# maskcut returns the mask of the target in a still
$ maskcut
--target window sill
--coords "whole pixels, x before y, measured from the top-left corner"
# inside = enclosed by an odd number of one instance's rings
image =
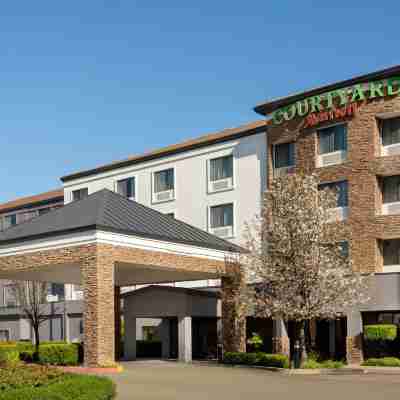
[[[343,150],[333,152],[321,154],[320,153],[317,157],[317,168],[329,167],[330,166],[342,164],[347,161],[347,151]]]
[[[400,272],[400,265],[385,265],[387,266],[383,266],[383,272],[381,273],[387,273]]]
[[[382,215],[396,215],[400,214],[400,202],[392,202],[390,203],[384,203],[382,206]]]

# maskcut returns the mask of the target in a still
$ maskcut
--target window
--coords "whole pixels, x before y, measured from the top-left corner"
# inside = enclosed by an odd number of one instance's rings
[[[230,156],[226,156],[213,159],[210,160],[210,181],[214,182],[215,181],[221,180],[233,177],[233,155],[228,155]]]
[[[12,215],[5,216],[3,219],[3,230],[4,230],[16,225],[17,223],[17,218],[16,214],[12,214]]]
[[[225,205],[214,206],[210,208],[210,225],[212,229],[217,228],[224,227],[233,226],[233,204],[227,204]]]
[[[173,200],[175,195],[174,191],[175,187],[174,169],[172,168],[166,170],[158,171],[153,174],[153,201],[158,202]]]
[[[135,200],[135,177],[130,177],[132,178],[128,178],[121,180],[120,179],[117,183],[117,193],[131,200]]]
[[[51,208],[49,207],[45,208],[43,208],[39,210],[38,211],[39,216],[46,214],[51,211]]]
[[[339,244],[340,248],[340,252],[342,257],[347,259],[349,256],[349,245],[348,241],[341,241]]]
[[[341,125],[337,125],[322,129],[318,131],[319,143],[319,154],[323,154],[330,153],[338,151],[347,151],[347,126],[343,124]]]
[[[279,168],[289,167],[295,165],[295,143],[285,143],[283,144],[279,144],[274,146],[274,168],[278,169]]]
[[[49,285],[49,287],[48,294],[52,296],[57,296],[57,300],[55,301],[60,301],[64,299],[64,293],[65,295],[64,288],[64,284],[53,283]]]
[[[168,217],[175,218],[175,213],[173,212],[172,213],[168,213],[164,214],[168,216]]]
[[[385,119],[381,120],[381,124],[382,144],[382,145],[387,146],[395,144],[400,143],[400,117],[398,118]]]
[[[400,239],[394,239],[390,240],[384,240],[383,243],[383,265],[385,266],[396,265],[400,265]]]
[[[72,196],[74,202],[75,201],[81,200],[87,197],[88,197],[88,188],[83,188],[81,189],[75,190],[72,192]]]
[[[332,190],[336,191],[337,195],[337,207],[347,207],[348,205],[348,182],[346,181],[342,181],[340,182],[335,182],[327,183],[319,185],[319,190]]]
[[[7,307],[14,307],[18,304],[17,303],[15,292],[15,286],[11,284],[4,286],[4,305]]]
[[[156,326],[144,326],[142,327],[143,339],[145,341],[158,341],[159,339]]]
[[[37,211],[29,211],[31,212],[27,212],[21,213],[19,217],[20,223],[29,221],[30,220],[37,216]]]
[[[6,342],[10,341],[10,334],[9,330],[5,329],[0,329],[0,342]]]
[[[400,176],[391,176],[383,178],[383,183],[382,187],[383,191],[383,203],[390,203],[399,202],[400,200]]]
[[[82,335],[83,335],[84,331],[84,328],[83,321],[84,320],[80,319],[79,324],[79,334]]]

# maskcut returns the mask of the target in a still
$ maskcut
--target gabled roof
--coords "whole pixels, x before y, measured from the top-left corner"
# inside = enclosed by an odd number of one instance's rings
[[[124,160],[112,162],[95,168],[77,172],[61,177],[61,181],[65,182],[101,173],[160,158],[173,155],[218,143],[238,139],[238,138],[248,136],[266,131],[266,120],[258,120],[238,127],[225,129],[221,131],[185,141],[180,143],[168,146],[143,154],[130,157]]]
[[[243,250],[240,247],[197,228],[133,201],[107,189],[103,189],[90,195],[83,200],[72,202],[61,208],[55,210],[26,222],[7,229],[0,233],[0,245],[46,237],[53,237],[58,235],[94,229],[119,233],[164,241],[184,244],[225,251],[239,252]]]
[[[30,207],[40,206],[42,204],[46,204],[56,202],[62,202],[64,197],[63,189],[57,189],[52,191],[51,191],[32,196],[25,197],[21,198],[1,204],[0,205],[0,213],[3,213]]]

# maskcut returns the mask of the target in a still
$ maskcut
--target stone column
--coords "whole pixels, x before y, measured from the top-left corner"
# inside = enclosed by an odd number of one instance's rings
[[[273,320],[273,337],[272,341],[273,345],[273,352],[278,354],[282,354],[286,355],[290,358],[290,341],[288,336],[287,329],[285,321],[281,319],[276,319],[278,320]]]
[[[347,326],[346,349],[346,358],[348,364],[360,364],[363,360],[363,351],[362,344],[363,326],[361,313],[357,310],[354,310],[347,315]]]
[[[125,330],[124,335],[124,359],[129,360],[136,360],[137,353],[136,350],[136,318],[132,316],[131,317],[127,311],[124,315]]]
[[[87,255],[81,264],[82,272],[82,282],[84,289],[84,357],[86,366],[96,367],[109,365],[115,363],[115,341],[114,296],[114,261],[108,256],[97,251],[92,255]]]
[[[160,330],[161,334],[162,350],[162,359],[166,359],[170,358],[170,322],[168,318],[163,318],[161,323]]]
[[[222,325],[223,347],[223,352],[246,352],[246,316],[242,311],[243,307],[240,303],[241,288],[244,283],[242,275],[239,274],[234,277],[224,277],[221,279],[222,291]]]
[[[188,363],[192,361],[192,318],[188,316],[178,317],[178,343],[179,353],[178,355],[179,361]]]
[[[119,361],[121,354],[121,299],[120,294],[121,296],[121,291],[119,286],[115,286],[114,291],[114,304],[115,326],[115,359]]]

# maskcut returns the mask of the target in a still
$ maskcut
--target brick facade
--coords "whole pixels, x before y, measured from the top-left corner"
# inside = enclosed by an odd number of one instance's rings
[[[229,278],[235,274],[225,262],[188,256],[183,256],[161,252],[148,251],[126,247],[101,244],[89,244],[80,246],[69,247],[10,256],[0,257],[0,273],[4,274],[8,272],[39,271],[41,267],[50,266],[54,269],[58,266],[76,264],[81,268],[82,285],[84,289],[84,329],[85,363],[90,366],[104,366],[114,362],[116,349],[115,342],[115,334],[119,329],[115,322],[117,308],[115,302],[118,297],[119,289],[115,289],[115,282],[116,266],[120,263],[130,264],[134,272],[135,265],[186,272],[190,271],[195,272],[213,273],[217,276]],[[229,314],[229,307],[225,307],[225,311]]]
[[[400,238],[400,215],[381,215],[382,205],[381,180],[383,176],[400,174],[400,156],[382,157],[381,152],[379,122],[378,115],[390,113],[400,113],[400,97],[387,97],[366,101],[359,103],[355,114],[339,121],[331,121],[319,124],[317,126],[305,128],[305,118],[298,118],[275,125],[271,124],[268,130],[268,183],[273,179],[273,145],[282,143],[295,142],[295,154],[296,164],[293,172],[308,174],[315,173],[319,176],[321,183],[348,180],[348,190],[349,212],[347,220],[341,222],[347,229],[343,229],[343,239],[349,240],[349,248],[354,270],[369,273],[380,272],[384,269],[380,243],[382,239]],[[325,167],[317,167],[318,145],[318,139],[317,130],[336,123],[347,123],[347,159],[344,163]],[[347,352],[349,360],[356,363],[362,359],[362,352],[359,338],[347,337]]]

